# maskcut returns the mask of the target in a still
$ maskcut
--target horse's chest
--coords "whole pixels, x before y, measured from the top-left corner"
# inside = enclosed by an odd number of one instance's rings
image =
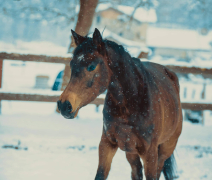
[[[113,122],[104,122],[104,129],[109,140],[113,143],[119,144],[118,145],[118,147],[124,151],[131,152],[137,153],[137,147],[140,143],[138,138],[133,130],[133,127],[128,125],[121,124],[117,124]]]

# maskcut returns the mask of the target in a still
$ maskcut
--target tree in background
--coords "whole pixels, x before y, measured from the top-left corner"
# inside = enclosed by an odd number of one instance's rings
[[[25,20],[38,21],[48,21],[48,23],[60,23],[60,25],[69,26],[72,22],[76,20],[77,16],[76,7],[79,3],[78,0],[10,0],[4,1],[6,0],[0,0],[0,12],[1,17],[6,16],[13,18],[17,18]]]
[[[11,42],[16,39],[21,39],[25,41],[42,40],[47,41],[51,41],[51,37],[54,43],[59,43],[60,45],[64,45],[64,43],[58,42],[60,38],[63,42],[65,37],[64,34],[70,33],[70,29],[74,29],[77,23],[80,1],[81,0],[6,0],[0,0],[0,27],[5,27],[0,29],[0,39],[5,41],[9,41]],[[99,3],[111,3],[115,5],[121,4],[136,7],[144,7],[146,8],[154,6],[157,1],[155,0],[130,0],[132,1],[124,0],[99,0]],[[83,0],[81,4],[85,4],[90,0]]]
[[[79,8],[75,7],[80,5],[80,0],[10,0],[4,1],[6,0],[0,0],[0,17],[3,18],[7,17],[20,19],[24,20],[39,21],[46,21],[50,23],[60,24],[60,26],[69,26],[74,22],[76,23]],[[150,7],[155,6],[155,5],[157,1],[155,0],[130,0],[132,1],[124,0],[100,0],[99,3],[110,3],[114,4],[127,5],[137,7],[146,7],[146,8]],[[90,0],[83,0],[81,4],[85,4]]]

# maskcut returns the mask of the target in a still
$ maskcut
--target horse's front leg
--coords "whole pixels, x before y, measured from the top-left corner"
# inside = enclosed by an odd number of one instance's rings
[[[157,145],[155,148],[155,146],[151,146],[144,156],[142,156],[142,158],[144,162],[144,168],[146,179],[147,180],[157,180],[157,174],[158,158],[158,149]]]
[[[109,173],[112,161],[113,158],[117,150],[118,146],[111,143],[105,135],[104,132],[103,132],[99,146],[99,163],[95,180],[105,180],[107,177]]]
[[[132,170],[131,174],[132,180],[143,180],[142,166],[139,155],[137,154],[131,154],[126,152],[126,157],[131,166]]]

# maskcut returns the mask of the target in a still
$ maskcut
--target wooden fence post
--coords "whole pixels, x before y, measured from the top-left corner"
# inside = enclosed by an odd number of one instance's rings
[[[3,65],[3,60],[0,59],[0,88],[2,88],[2,79]],[[0,101],[0,115],[1,113],[1,99]]]
[[[3,64],[3,60],[0,59],[0,88],[2,88],[2,76]]]
[[[202,122],[201,122],[203,126],[204,124],[204,110],[201,111]]]
[[[203,99],[205,99],[206,89],[206,83],[203,84],[202,98]],[[204,117],[205,119],[204,114],[204,110],[201,111],[202,120],[202,124],[203,126],[205,122],[203,121],[205,121]]]

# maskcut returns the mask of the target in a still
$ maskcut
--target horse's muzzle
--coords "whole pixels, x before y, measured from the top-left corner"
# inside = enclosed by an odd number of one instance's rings
[[[73,111],[71,103],[68,101],[63,102],[63,104],[60,100],[58,101],[57,102],[58,110],[60,111],[64,118],[65,117],[67,119],[72,119],[74,118],[77,111],[73,112],[72,113],[72,109]]]

